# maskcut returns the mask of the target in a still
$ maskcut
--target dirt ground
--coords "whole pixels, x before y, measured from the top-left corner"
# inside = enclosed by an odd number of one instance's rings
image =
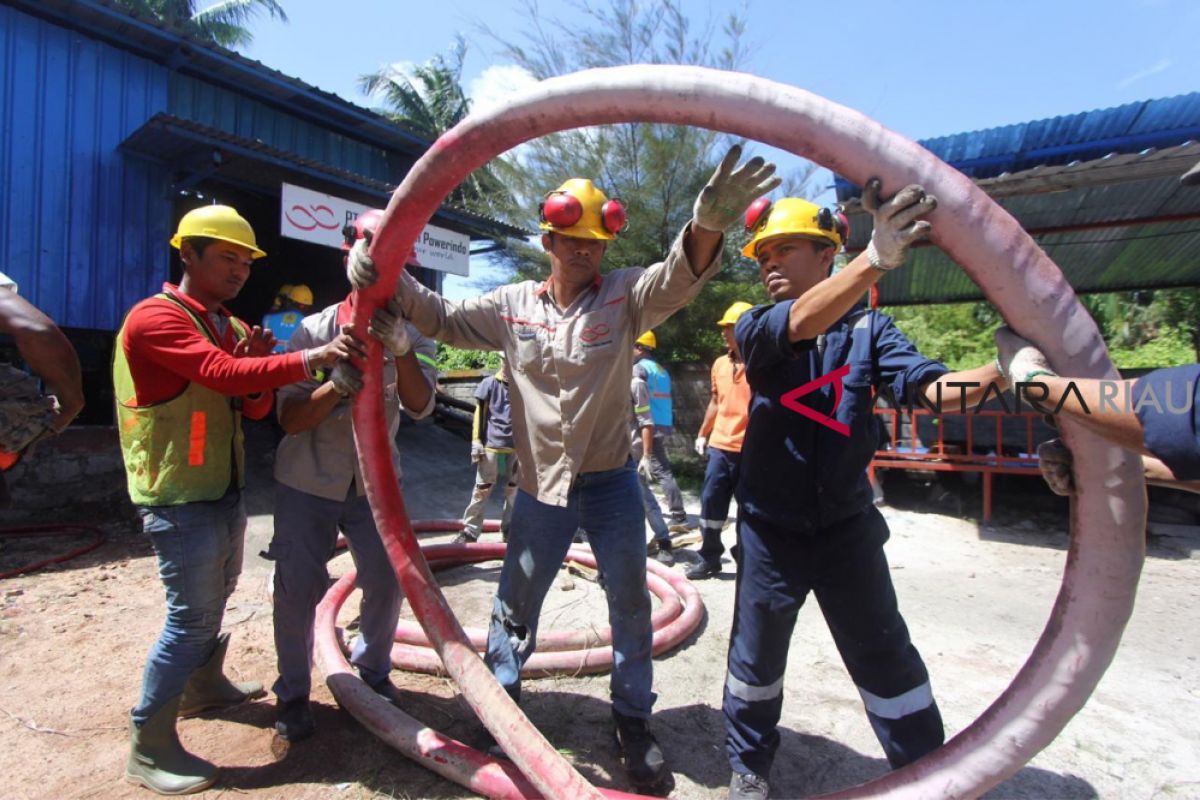
[[[56,568],[0,582],[0,794],[6,798],[146,798],[153,795],[120,780],[127,746],[127,712],[138,692],[142,662],[162,623],[163,601],[150,547],[139,534],[117,527],[103,548]],[[1200,560],[1200,530],[1179,526],[1151,538],[1136,610],[1115,660],[1091,700],[1052,745],[989,798],[1155,798],[1200,796]],[[884,508],[893,534],[888,550],[903,612],[932,673],[934,689],[951,735],[969,724],[1009,682],[1039,636],[1057,592],[1067,544],[1065,516],[1050,512],[1022,520],[1011,499],[994,526],[923,510]],[[186,746],[223,767],[223,778],[204,796],[245,795],[257,798],[467,797],[467,793],[386,748],[337,707],[318,677],[315,694],[318,735],[291,747],[273,735],[274,708],[268,700],[179,726]],[[803,797],[878,777],[887,767],[818,612],[811,604],[803,610],[794,635],[785,696],[781,749],[771,778],[772,798]],[[656,731],[677,776],[676,798],[724,799],[729,776],[719,708],[734,587],[731,561],[723,578],[697,583],[707,608],[706,622],[684,646],[656,661]],[[601,675],[527,682],[524,708],[535,723],[597,784],[626,789],[609,736],[608,677]],[[225,628],[233,633],[229,671],[242,679],[274,680],[268,563],[257,555],[271,535],[269,471],[253,477],[245,574],[228,608]],[[471,477],[464,443],[435,427],[401,433],[406,450],[438,454],[405,461],[414,516],[444,516],[465,502]],[[412,692],[411,714],[472,744],[482,731],[447,680],[395,673],[395,681]],[[496,564],[460,568],[441,576],[452,604],[467,625],[485,625]],[[556,585],[545,607],[542,628],[575,626],[604,617],[602,593],[596,585],[575,578],[572,588]],[[0,556],[3,565],[51,548],[44,542],[9,546]],[[352,563],[344,554],[331,562],[331,574],[341,574]],[[354,600],[343,613],[343,623],[353,622]]]

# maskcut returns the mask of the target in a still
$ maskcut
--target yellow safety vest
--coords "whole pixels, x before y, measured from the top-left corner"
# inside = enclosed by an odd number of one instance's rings
[[[235,475],[238,488],[244,487],[244,437],[241,425],[240,398],[231,398],[191,381],[175,398],[145,406],[135,405],[136,392],[122,344],[125,331],[124,322],[114,346],[113,379],[120,442],[127,475],[128,489],[133,504],[147,506],[174,506],[192,502],[217,500],[227,492]],[[215,346],[219,347],[201,318],[194,311],[166,293],[155,296],[177,305]],[[231,317],[230,322],[239,340],[247,338],[248,332],[240,322]]]

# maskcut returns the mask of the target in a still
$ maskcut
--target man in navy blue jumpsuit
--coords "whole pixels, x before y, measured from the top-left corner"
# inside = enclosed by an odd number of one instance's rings
[[[903,265],[910,244],[928,234],[930,223],[922,220],[937,204],[917,186],[909,186],[881,204],[877,180],[864,188],[863,204],[874,216],[874,234],[866,251],[834,276],[828,277],[847,230],[843,218],[804,200],[791,198],[752,207],[746,222],[755,235],[742,254],[757,259],[763,282],[775,303],[754,308],[740,316],[734,331],[753,393],[738,485],[739,529],[737,593],[723,705],[732,770],[730,798],[766,798],[768,776],[776,750],[788,648],[797,614],[810,591],[814,594],[890,764],[898,768],[941,746],[945,736],[926,670],[899,611],[883,546],[889,535],[887,523],[875,507],[866,469],[879,439],[872,408],[876,389],[888,389],[901,404],[920,391],[932,400],[939,381],[1000,381],[993,365],[952,375],[942,364],[922,356],[886,315],[864,309],[858,301],[887,270]]]

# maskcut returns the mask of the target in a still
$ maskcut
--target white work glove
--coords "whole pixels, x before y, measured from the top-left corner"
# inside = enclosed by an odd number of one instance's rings
[[[921,219],[936,208],[937,202],[934,196],[926,194],[922,187],[914,184],[904,187],[885,203],[880,201],[881,181],[877,178],[870,178],[864,187],[862,197],[862,205],[874,217],[874,227],[871,239],[865,252],[872,267],[885,272],[905,264],[909,248],[917,241],[927,237],[931,229],[931,223]]]
[[[401,312],[398,301],[393,297],[389,301],[386,307],[376,310],[368,326],[368,333],[377,339],[396,357],[402,357],[410,351],[412,345],[406,322]]]
[[[743,214],[754,200],[780,186],[781,178],[772,176],[776,168],[773,163],[765,163],[761,157],[755,156],[735,170],[742,151],[740,145],[733,145],[709,181],[699,194],[694,204],[693,221],[696,226],[714,232],[721,233],[742,219]]]
[[[363,388],[362,372],[350,362],[345,359],[336,363],[332,370],[329,380],[340,397],[347,398],[355,396]]]
[[[708,443],[708,438],[704,436],[698,436],[695,440],[694,446],[696,454],[702,458],[705,456]]]
[[[654,476],[651,459],[649,455],[643,455],[639,461],[637,467],[638,474],[648,483],[653,482]]]
[[[378,280],[378,272],[373,261],[367,253],[369,239],[364,238],[356,241],[349,254],[347,262],[347,275],[354,288],[360,290],[368,288]]]
[[[1073,457],[1071,452],[1060,439],[1054,439],[1040,444],[1037,449],[1040,470],[1045,481],[1051,490],[1056,494],[1062,496],[1069,496],[1074,492],[1073,475]]]
[[[486,457],[486,451],[483,444],[476,442],[472,444],[471,453],[471,462],[477,465],[483,462]]]
[[[1001,374],[1014,389],[1017,383],[1028,383],[1040,375],[1057,376],[1050,367],[1045,355],[1030,342],[1018,335],[1005,325],[996,330],[994,335],[998,353],[996,364]]]

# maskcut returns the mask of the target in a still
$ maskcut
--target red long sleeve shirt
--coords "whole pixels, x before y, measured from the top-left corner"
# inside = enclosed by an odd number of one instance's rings
[[[273,408],[273,388],[304,380],[308,377],[305,353],[298,352],[260,357],[235,358],[232,354],[237,338],[231,324],[225,324],[221,333],[204,307],[170,283],[165,283],[162,290],[195,312],[204,323],[212,340],[199,331],[190,317],[170,301],[151,297],[136,304],[126,318],[121,346],[124,350],[135,389],[135,405],[142,406],[163,402],[179,396],[192,381],[226,396],[243,396],[242,414],[251,419],[262,419]],[[226,320],[232,316],[222,305],[215,313]],[[219,349],[211,341],[220,341]]]

